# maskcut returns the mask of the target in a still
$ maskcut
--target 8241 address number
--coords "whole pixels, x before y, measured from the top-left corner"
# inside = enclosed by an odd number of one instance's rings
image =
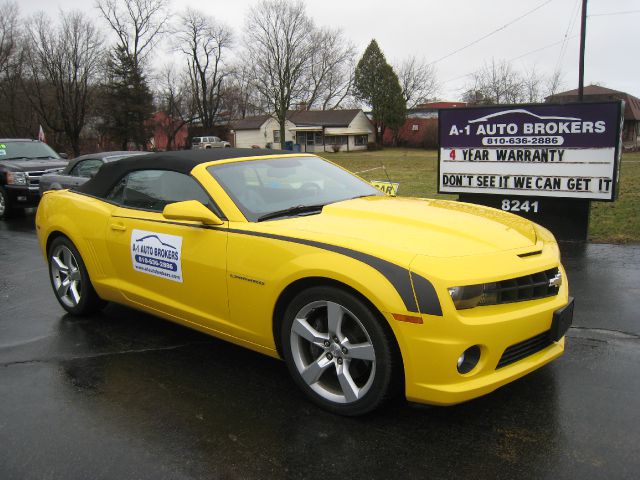
[[[516,212],[528,212],[539,213],[539,202],[535,201],[512,199],[503,199],[501,203],[501,208],[503,211]]]

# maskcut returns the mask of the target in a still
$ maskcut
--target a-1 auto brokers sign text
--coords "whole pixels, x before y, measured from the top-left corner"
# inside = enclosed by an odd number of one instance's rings
[[[574,104],[514,105],[494,107],[445,109],[440,111],[439,118],[440,151],[439,156],[439,193],[475,193],[580,198],[595,200],[613,200],[617,181],[621,119],[621,102],[616,102]]]

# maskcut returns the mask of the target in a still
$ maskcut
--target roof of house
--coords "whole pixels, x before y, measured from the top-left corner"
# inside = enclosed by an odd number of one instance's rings
[[[468,106],[466,102],[442,101],[437,102],[429,102],[416,105],[412,110],[433,109],[452,108],[463,107]]]
[[[625,119],[640,121],[640,99],[628,93],[611,89],[596,85],[589,85],[584,87],[584,97],[591,97],[590,100],[595,100],[620,99],[625,101]],[[562,92],[546,97],[546,102],[553,102],[572,101],[578,97],[578,89],[574,89],[568,91]]]
[[[238,120],[232,122],[232,127],[236,130],[247,130],[258,129],[272,116],[268,115],[259,115],[257,116],[245,117],[245,118]]]
[[[346,110],[311,110],[289,111],[286,119],[298,126],[302,126],[307,125],[327,127],[346,127],[350,125],[353,120],[361,111],[360,109],[350,109]],[[247,130],[258,129],[272,116],[268,115],[258,115],[260,116],[249,117],[233,122],[233,128],[236,130]]]

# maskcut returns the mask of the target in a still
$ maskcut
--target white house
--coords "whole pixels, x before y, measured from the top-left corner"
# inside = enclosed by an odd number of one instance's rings
[[[349,110],[332,110],[290,111],[287,115],[287,120],[285,124],[285,141],[291,141],[295,144],[300,145],[300,152],[313,152],[334,151],[334,145],[338,145],[341,151],[365,150],[369,142],[375,141],[374,127],[362,110],[356,109]],[[262,148],[269,147],[276,149],[281,148],[280,132],[278,122],[273,116],[263,115],[238,120],[232,124],[235,143],[236,148],[249,148],[255,146]]]

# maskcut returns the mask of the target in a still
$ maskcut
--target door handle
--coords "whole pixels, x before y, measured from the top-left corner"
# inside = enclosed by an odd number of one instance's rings
[[[120,223],[113,223],[111,224],[110,225],[111,229],[117,231],[126,231],[126,226]]]

